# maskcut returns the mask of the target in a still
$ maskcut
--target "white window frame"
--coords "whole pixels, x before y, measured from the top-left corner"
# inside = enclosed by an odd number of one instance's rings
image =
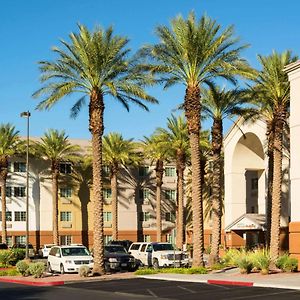
[[[71,222],[72,220],[72,212],[70,211],[61,211],[60,214],[60,221],[63,222]]]
[[[165,167],[165,176],[168,177],[176,177],[176,169],[175,167],[167,166],[169,167]]]
[[[72,188],[70,187],[61,187],[60,190],[60,197],[67,198],[71,198],[72,196]]]
[[[14,214],[14,220],[17,222],[22,222],[26,221],[26,211],[15,211]]]

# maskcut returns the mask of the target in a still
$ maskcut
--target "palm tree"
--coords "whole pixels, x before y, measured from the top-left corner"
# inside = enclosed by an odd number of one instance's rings
[[[112,193],[112,239],[117,241],[118,237],[118,175],[121,166],[137,165],[140,159],[140,157],[137,152],[135,143],[130,138],[129,140],[123,139],[122,135],[118,133],[110,133],[103,137],[103,160],[104,164],[108,166],[110,170],[110,177]]]
[[[19,131],[15,131],[15,126],[9,123],[5,124],[1,124],[0,127],[0,183],[1,191],[2,213],[2,243],[7,243],[6,218],[6,184],[8,172],[8,162],[9,158],[22,150],[20,148],[23,144],[19,136]]]
[[[41,140],[34,143],[33,148],[36,156],[48,161],[50,161],[51,166],[52,188],[52,199],[53,211],[52,215],[53,229],[53,244],[59,245],[58,218],[58,189],[60,173],[60,163],[68,161],[73,161],[78,160],[80,148],[76,145],[72,145],[69,140],[64,131],[59,132],[58,130],[50,129],[44,135]]]
[[[183,244],[185,240],[185,224],[184,215],[185,211],[184,204],[184,173],[189,155],[190,152],[188,130],[186,121],[184,116],[175,117],[173,114],[171,117],[167,119],[167,129],[158,128],[156,132],[165,136],[163,140],[166,145],[170,150],[170,154],[172,158],[176,161],[177,185],[177,215],[176,222],[177,226],[176,233],[176,246],[181,249],[183,248]]]
[[[261,113],[268,116],[267,129],[269,137],[268,142],[269,157],[273,154],[273,176],[269,176],[272,178],[272,197],[271,218],[270,252],[273,262],[279,257],[280,243],[280,222],[281,210],[282,184],[283,130],[288,118],[288,114],[290,94],[290,88],[287,74],[282,70],[285,66],[297,60],[297,57],[292,55],[291,51],[286,51],[280,53],[274,52],[268,56],[263,56],[259,55],[258,58],[262,68],[255,82],[254,90],[256,93],[260,102]]]
[[[165,83],[163,88],[167,88],[178,83],[183,83],[185,87],[184,107],[185,115],[187,119],[191,152],[191,158],[193,182],[192,200],[193,212],[193,245],[194,253],[193,266],[198,266],[203,265],[203,248],[204,244],[203,225],[203,214],[202,210],[200,146],[199,142],[201,126],[200,122],[201,108],[200,93],[203,84],[211,84],[216,77],[221,77],[234,82],[237,74],[245,76],[250,75],[250,69],[246,61],[240,58],[240,52],[247,46],[237,46],[238,39],[233,36],[233,26],[228,27],[222,33],[220,25],[205,15],[198,22],[192,12],[186,20],[180,16],[172,20],[171,25],[171,29],[165,26],[160,26],[155,30],[161,42],[153,46],[146,46],[140,54],[147,55],[155,62],[149,63],[145,66],[153,72],[161,75],[159,80]]]
[[[164,142],[164,135],[154,133],[151,137],[144,137],[143,145],[143,149],[144,157],[151,160],[151,161],[155,162],[156,184],[156,208],[157,238],[157,242],[162,242],[162,224],[161,217],[162,213],[161,206],[161,199],[163,179],[164,169],[164,163],[170,156],[169,149]]]
[[[103,115],[105,106],[103,97],[110,96],[118,101],[129,111],[129,103],[134,103],[147,111],[147,106],[143,103],[143,99],[150,103],[157,103],[157,100],[145,93],[144,86],[152,82],[141,70],[137,64],[137,60],[127,58],[130,51],[127,47],[128,39],[120,36],[114,36],[111,26],[106,30],[98,28],[93,32],[89,32],[85,26],[79,25],[79,34],[70,33],[71,43],[62,41],[64,49],[56,47],[52,49],[59,57],[54,61],[40,61],[41,80],[45,85],[33,95],[37,97],[45,95],[45,99],[38,104],[38,109],[49,109],[64,97],[72,94],[83,93],[83,97],[78,100],[71,110],[71,116],[76,117],[85,102],[85,97],[89,96],[89,129],[92,135],[93,175],[93,209],[94,215],[93,219],[94,225],[93,245],[94,251],[94,274],[101,274],[105,272],[104,265],[104,243],[103,220],[103,201],[102,188],[103,184],[102,165],[102,139],[104,128]]]
[[[249,115],[254,109],[245,106],[248,100],[244,95],[244,91],[236,89],[226,91],[223,87],[223,90],[216,86],[212,85],[209,90],[203,90],[202,101],[203,106],[202,111],[203,115],[212,119],[213,123],[211,130],[211,145],[212,143],[211,152],[211,161],[213,170],[212,177],[212,192],[211,199],[212,211],[211,209],[212,217],[212,225],[213,223],[212,233],[211,252],[209,258],[209,264],[212,265],[219,260],[219,247],[221,243],[221,223],[222,213],[223,183],[223,175],[224,163],[222,154],[223,140],[223,120],[228,118],[231,119],[235,116]]]

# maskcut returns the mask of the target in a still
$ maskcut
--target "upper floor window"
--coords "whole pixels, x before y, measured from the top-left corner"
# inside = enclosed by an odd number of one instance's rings
[[[176,200],[176,190],[165,190],[165,199],[168,200]]]
[[[175,177],[176,175],[176,168],[174,167],[165,167],[165,176],[170,177]]]
[[[147,176],[149,172],[150,169],[149,166],[140,166],[139,169],[139,176],[142,177]]]
[[[26,211],[15,211],[15,221],[26,221]]]
[[[11,211],[7,211],[6,214],[6,221],[12,221],[12,212]],[[2,213],[0,210],[0,221],[2,221]]]
[[[72,221],[72,212],[68,211],[64,211],[60,213],[60,221],[65,221],[69,222]]]
[[[26,172],[26,163],[24,162],[14,162],[14,172]]]
[[[141,212],[140,215],[140,221],[149,221],[150,219],[150,212]]]
[[[6,197],[11,197],[12,195],[12,187],[8,186],[6,186]],[[0,198],[1,196],[1,186],[0,188]]]
[[[112,220],[112,212],[103,212],[103,218],[104,222],[111,222]]]
[[[65,174],[71,174],[72,170],[72,166],[71,163],[60,163],[60,173]]]
[[[150,197],[150,190],[147,188],[143,188],[145,189],[140,189],[139,192],[139,199],[143,200],[151,198]]]
[[[60,188],[60,197],[70,198],[72,195],[72,188],[70,187],[62,187],[64,188]]]
[[[172,212],[167,212],[165,215],[165,220],[171,222],[175,222],[175,214]]]
[[[103,165],[102,169],[104,177],[105,176],[109,176],[110,174],[110,169],[108,165]]]
[[[25,197],[26,195],[25,191],[25,187],[14,187],[14,196],[17,197]]]
[[[103,191],[103,196],[105,199],[110,198],[112,197],[112,193],[111,188],[104,188]]]

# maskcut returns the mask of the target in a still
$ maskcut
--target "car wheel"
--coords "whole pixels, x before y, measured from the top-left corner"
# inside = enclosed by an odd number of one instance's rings
[[[159,263],[157,259],[154,259],[153,262],[153,268],[155,269],[159,269]]]
[[[63,274],[65,273],[64,267],[62,263],[60,266],[60,273]]]
[[[47,267],[49,273],[53,273],[53,272],[50,262],[48,262]]]

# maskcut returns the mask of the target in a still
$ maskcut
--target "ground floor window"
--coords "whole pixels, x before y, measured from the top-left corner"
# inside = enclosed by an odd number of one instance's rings
[[[104,244],[107,245],[112,239],[112,235],[104,235]]]
[[[149,235],[143,235],[143,242],[151,242],[151,236]]]
[[[26,236],[24,235],[20,235],[22,236],[15,236],[15,243],[18,244],[25,244],[26,242]]]
[[[60,244],[63,245],[68,245],[72,244],[72,236],[70,235],[64,235],[60,236]]]
[[[6,239],[6,243],[10,248],[13,244],[12,239],[12,236],[7,236]],[[2,238],[0,235],[0,243],[2,243]]]

